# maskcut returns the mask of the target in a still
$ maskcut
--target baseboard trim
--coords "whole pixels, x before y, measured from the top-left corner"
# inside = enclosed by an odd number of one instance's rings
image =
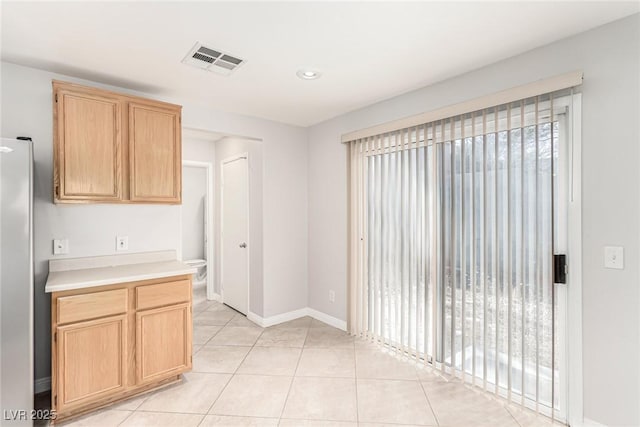
[[[45,378],[41,378],[34,381],[34,393],[36,394],[44,392],[51,390],[51,377],[43,377]]]
[[[327,314],[311,308],[307,308],[309,316],[315,319],[341,330],[346,331],[347,328],[346,321],[341,320]]]
[[[264,327],[265,322],[263,318],[254,313],[249,311],[247,314],[247,319],[251,321],[259,326]]]
[[[248,313],[247,318],[260,326],[264,327],[268,327],[272,326],[306,316],[307,314],[307,307],[302,309],[296,310],[265,318],[251,312]]]
[[[587,427],[606,427],[606,425],[590,419],[585,417],[583,420],[583,422],[582,426]]]
[[[213,301],[222,302],[222,298],[220,294],[214,292],[210,294],[207,291],[207,301]]]
[[[247,318],[261,327],[268,327],[272,326],[293,320],[307,316],[311,317],[341,330],[346,331],[346,322],[321,312],[311,308],[307,307],[304,308],[284,313],[264,318],[252,312],[247,313]]]

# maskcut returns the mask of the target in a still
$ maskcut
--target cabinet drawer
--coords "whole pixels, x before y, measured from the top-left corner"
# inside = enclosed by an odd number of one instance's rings
[[[152,308],[179,303],[189,302],[191,297],[191,288],[189,280],[182,280],[162,283],[151,285],[140,286],[136,288],[136,309],[139,310]]]
[[[57,323],[62,324],[119,314],[126,313],[127,309],[127,289],[118,289],[114,290],[62,297],[58,298],[57,303]]]

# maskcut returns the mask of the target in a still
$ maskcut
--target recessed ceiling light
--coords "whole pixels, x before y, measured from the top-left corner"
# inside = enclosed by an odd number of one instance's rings
[[[322,74],[318,71],[309,69],[301,69],[297,71],[296,75],[300,78],[306,80],[311,80],[319,78]]]

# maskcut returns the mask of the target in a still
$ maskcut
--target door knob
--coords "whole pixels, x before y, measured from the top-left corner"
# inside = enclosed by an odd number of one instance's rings
[[[238,246],[241,248],[246,248],[247,246],[247,244],[243,242],[244,243],[242,243]]]

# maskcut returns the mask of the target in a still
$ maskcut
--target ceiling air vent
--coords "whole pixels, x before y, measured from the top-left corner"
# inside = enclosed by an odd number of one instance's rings
[[[182,61],[182,63],[194,66],[206,70],[220,74],[227,75],[232,73],[236,69],[245,63],[246,61],[238,58],[231,55],[202,45],[201,43],[197,42],[192,48]]]

